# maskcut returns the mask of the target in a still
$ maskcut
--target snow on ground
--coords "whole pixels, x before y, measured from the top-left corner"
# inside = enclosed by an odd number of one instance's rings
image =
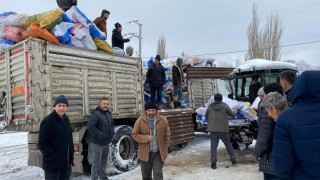
[[[194,180],[237,179],[251,180],[263,179],[262,173],[258,172],[258,165],[253,155],[253,148],[251,145],[248,149],[241,151],[235,151],[238,158],[238,166],[232,166],[230,162],[229,157],[222,142],[219,143],[217,169],[214,170],[210,168],[210,142],[208,134],[201,133],[197,133],[195,140],[189,143],[186,147],[181,149],[175,148],[172,150],[164,164],[164,179],[169,180]],[[27,165],[28,154],[27,141],[27,133],[23,132],[24,133],[8,133],[0,134],[0,179],[3,180],[40,180],[44,179],[44,173],[42,169],[37,167],[32,167]],[[139,165],[135,170],[112,176],[108,179],[117,180],[138,180],[142,178]],[[89,180],[91,176],[81,175],[71,179],[75,180]]]

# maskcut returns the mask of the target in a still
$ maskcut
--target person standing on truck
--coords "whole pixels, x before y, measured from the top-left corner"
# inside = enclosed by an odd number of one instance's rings
[[[291,89],[291,97],[292,107],[281,114],[277,120],[274,134],[272,154],[274,158],[274,164],[277,174],[280,179],[320,179],[320,135],[319,131],[320,123],[320,82],[319,84],[320,70],[316,71],[304,71],[296,80]]]
[[[265,180],[272,179],[277,179],[277,176],[274,168],[273,161],[272,153],[273,139],[274,130],[276,122],[273,118],[269,116],[267,111],[265,108],[264,100],[260,105],[260,111],[258,115],[258,135],[255,147],[254,148],[254,154],[257,159],[258,159],[259,163],[259,171],[263,172],[264,174],[264,178]],[[278,92],[279,94],[283,94],[283,91],[281,85],[277,83],[270,83],[265,86],[264,89],[266,96],[271,92]]]
[[[50,179],[61,180],[69,179],[72,169],[74,154],[74,149],[71,124],[68,117],[66,114],[68,107],[68,101],[62,94],[55,99],[53,112],[44,118],[40,125],[38,144],[38,148],[39,148],[43,156],[42,167],[45,173],[45,178],[46,180]]]
[[[178,108],[181,107],[182,91],[182,82],[184,82],[184,77],[182,69],[182,64],[183,60],[180,58],[178,58],[172,68],[172,76],[173,80],[174,94],[173,98],[174,104],[174,108]]]
[[[258,81],[258,77],[254,77],[253,76],[252,81],[249,87],[249,102],[252,104],[258,95],[257,94],[261,86],[260,82]]]
[[[132,136],[134,140],[138,142],[138,157],[140,160],[141,167],[142,179],[152,179],[152,171],[153,173],[153,180],[163,180],[163,168],[164,162],[168,154],[168,150],[170,143],[170,131],[167,119],[163,116],[158,113],[156,109],[156,104],[153,102],[145,102],[145,114],[138,118],[136,122],[132,131]]]
[[[123,51],[124,49],[124,43],[129,42],[130,40],[129,38],[125,39],[123,37],[121,33],[122,32],[122,28],[121,24],[117,22],[116,24],[115,22],[115,28],[112,32],[112,47],[117,47],[122,49]]]
[[[109,145],[114,135],[114,124],[111,112],[109,110],[109,99],[105,97],[101,98],[98,106],[95,110],[90,116],[88,122],[87,128],[89,139],[89,156],[88,161],[92,164],[91,169],[91,178],[95,180],[99,178],[100,179],[108,179],[106,170],[109,152]]]
[[[134,49],[130,46],[127,46],[126,49],[126,56],[132,57]]]
[[[98,29],[104,33],[105,33],[106,38],[107,40],[107,22],[106,22],[109,17],[110,13],[108,10],[103,9],[101,13],[101,16],[96,18],[93,22],[97,27]]]
[[[56,0],[57,4],[63,11],[67,11],[68,10],[73,6],[77,5],[77,0]]]
[[[233,117],[237,114],[233,113],[230,108],[226,103],[222,102],[222,95],[218,93],[213,96],[215,101],[209,105],[205,114],[205,116],[208,120],[207,131],[210,132],[211,152],[211,168],[216,170],[217,166],[217,149],[219,142],[219,138],[223,142],[225,146],[230,157],[231,163],[234,165],[238,164],[237,163],[234,151],[232,145],[230,141],[229,128],[228,116]]]
[[[290,91],[297,77],[296,78],[296,73],[293,71],[291,70],[287,70],[282,72],[279,74],[280,79],[280,83],[282,87],[285,94],[286,98],[288,102],[289,107],[293,106],[291,104],[290,95]]]
[[[160,55],[156,55],[153,65],[148,69],[146,76],[146,85],[150,87],[151,99],[150,101],[155,102],[155,93],[157,93],[157,108],[160,108],[161,102],[162,91],[166,86],[166,78],[165,69],[160,62],[161,58]]]

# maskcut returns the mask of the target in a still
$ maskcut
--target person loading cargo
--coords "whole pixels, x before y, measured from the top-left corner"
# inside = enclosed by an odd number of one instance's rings
[[[107,37],[107,24],[106,22],[109,17],[110,13],[108,10],[103,9],[101,13],[101,16],[97,17],[93,22],[97,27],[98,29],[104,33],[105,33],[106,39]]]
[[[129,38],[125,39],[124,39],[121,33],[122,31],[122,27],[120,23],[115,23],[115,28],[112,33],[112,47],[118,47],[122,49],[123,51],[124,49],[124,43],[129,42],[130,40]]]
[[[58,0],[56,1],[58,6],[63,10],[66,11],[68,10],[73,6],[77,5],[77,0]]]

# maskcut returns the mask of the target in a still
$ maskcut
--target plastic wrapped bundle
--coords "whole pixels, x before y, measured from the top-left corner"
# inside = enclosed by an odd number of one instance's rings
[[[72,7],[66,12],[66,16],[67,14],[69,18],[77,22],[81,23],[84,27],[89,28],[90,24],[92,24],[92,22],[84,15],[86,14],[83,14],[77,6],[74,6]]]
[[[34,25],[31,25],[27,30],[22,33],[22,39],[26,39],[30,37],[35,38],[40,38],[56,44],[60,45],[59,40],[46,29],[43,29],[38,26]]]
[[[15,44],[15,43],[9,40],[1,40],[0,43],[0,51],[2,51],[6,49]]]
[[[21,37],[22,33],[24,30],[22,28],[18,27],[5,27],[5,33],[6,39],[12,41],[16,43],[21,41]]]
[[[72,23],[65,22],[61,22],[61,23],[57,25],[51,30],[52,34],[53,34],[58,38],[60,43],[63,44],[69,44],[71,41],[71,35],[74,24]]]
[[[4,22],[5,26],[19,27],[23,24],[25,23],[29,16],[28,16],[24,14],[12,14],[4,18]]]

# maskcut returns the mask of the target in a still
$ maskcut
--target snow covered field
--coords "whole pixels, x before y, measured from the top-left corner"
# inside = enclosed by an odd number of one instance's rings
[[[263,179],[262,173],[258,172],[258,165],[252,153],[253,147],[251,146],[246,150],[236,152],[238,159],[238,166],[231,166],[228,155],[222,142],[219,143],[217,170],[210,169],[210,145],[209,136],[206,134],[199,133],[193,142],[189,143],[187,147],[180,149],[173,149],[165,162],[164,169],[164,179],[169,180],[198,180],[231,179],[255,180]],[[28,152],[27,145],[27,133],[23,132],[24,133],[10,133],[0,134],[0,180],[37,180],[44,179],[44,173],[41,168],[28,166],[27,163]],[[132,171],[112,176],[108,179],[117,180],[137,180],[141,179],[140,167],[139,166]],[[71,179],[75,180],[89,180],[91,176],[81,175]]]

